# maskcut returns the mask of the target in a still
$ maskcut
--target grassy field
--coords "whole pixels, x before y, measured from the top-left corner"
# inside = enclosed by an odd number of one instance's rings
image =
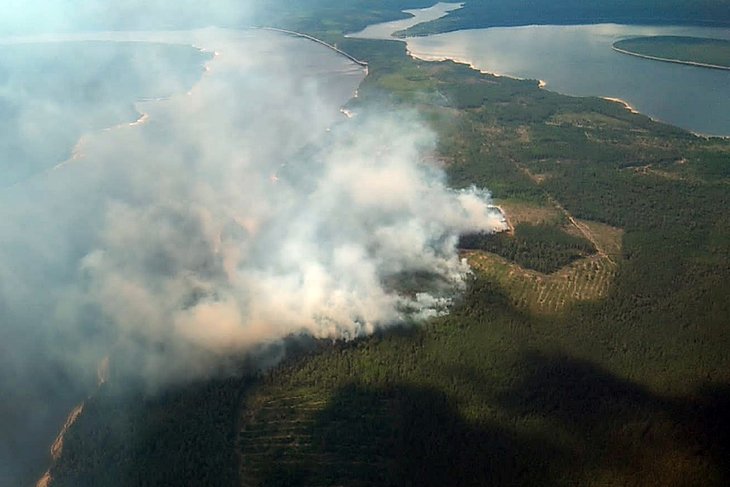
[[[528,269],[513,260],[478,251],[466,255],[475,270],[466,292],[447,315],[417,326],[396,328],[344,344],[302,339],[284,362],[246,382],[224,381],[134,403],[135,416],[122,416],[123,406],[102,394],[73,427],[55,473],[75,481],[61,485],[119,485],[120,464],[171,482],[141,482],[134,485],[349,485],[724,486],[730,484],[730,353],[730,210],[730,141],[701,138],[626,110],[621,104],[597,98],[572,98],[537,88],[537,83],[487,75],[451,62],[431,63],[412,60],[400,43],[337,38],[338,46],[369,63],[369,73],[352,108],[360,111],[369,106],[415,109],[439,135],[438,160],[444,162],[451,185],[458,187],[474,184],[490,188],[514,225],[530,225],[545,230],[528,234],[524,248],[530,260],[553,259],[537,244],[562,232],[592,243],[595,252],[546,274]],[[137,434],[122,453],[110,447],[129,437],[108,431],[150,431],[161,434]]]
[[[672,36],[656,36],[652,37],[644,37],[621,40],[613,44],[614,48],[634,54],[667,60],[695,63],[730,68],[730,41],[718,39]]]

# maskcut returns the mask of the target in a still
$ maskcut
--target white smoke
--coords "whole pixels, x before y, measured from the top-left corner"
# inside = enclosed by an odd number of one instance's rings
[[[489,207],[489,193],[477,189],[449,190],[442,171],[425,161],[435,148],[435,135],[411,113],[392,113],[373,107],[346,121],[332,104],[331,83],[318,83],[316,72],[305,77],[301,51],[286,53],[307,42],[270,33],[242,35],[212,30],[195,34],[212,40],[220,54],[210,65],[210,71],[190,93],[139,105],[149,116],[144,124],[122,126],[86,137],[82,157],[4,195],[5,243],[0,249],[1,300],[15,319],[40,320],[56,338],[53,353],[82,368],[111,348],[130,355],[123,361],[153,382],[203,375],[222,360],[271,345],[290,335],[306,334],[319,338],[347,339],[371,333],[380,328],[445,312],[450,295],[462,288],[468,270],[455,249],[459,233],[502,229],[501,215]],[[404,292],[396,283],[413,272],[429,275],[429,286]],[[41,303],[41,317],[25,315],[21,309],[34,299]],[[338,58],[337,77],[359,68]],[[40,281],[48,282],[46,294],[35,293]],[[270,47],[274,39],[279,48],[275,54]]]

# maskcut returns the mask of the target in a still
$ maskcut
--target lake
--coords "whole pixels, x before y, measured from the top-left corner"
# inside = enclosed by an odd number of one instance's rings
[[[547,25],[466,30],[406,39],[408,50],[414,57],[425,60],[451,60],[469,64],[481,71],[518,78],[542,80],[550,90],[570,95],[620,98],[639,111],[655,119],[701,134],[730,136],[730,72],[642,59],[615,52],[611,47],[616,40],[634,36],[673,35],[730,39],[730,29],[694,27],[598,24],[563,26]],[[385,23],[351,35],[352,37],[389,38]],[[409,27],[408,21],[388,24],[394,31]],[[409,19],[411,26],[422,19]]]

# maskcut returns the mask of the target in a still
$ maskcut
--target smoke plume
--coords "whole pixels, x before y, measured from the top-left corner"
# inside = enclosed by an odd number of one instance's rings
[[[345,59],[334,59],[324,85],[297,60],[303,41],[268,32],[234,33],[212,29],[190,34],[194,43],[210,44],[217,52],[202,80],[188,93],[137,105],[145,114],[139,122],[88,135],[78,158],[4,193],[3,244],[0,248],[2,297],[11,318],[53,334],[52,353],[83,369],[114,347],[130,355],[129,366],[154,383],[204,374],[222,358],[240,355],[298,333],[333,339],[358,337],[382,327],[445,312],[449,294],[461,288],[467,268],[458,258],[455,247],[459,233],[500,229],[500,215],[489,208],[489,193],[475,189],[457,191],[447,188],[442,171],[423,161],[435,149],[435,136],[411,113],[392,113],[370,108],[347,121],[336,109],[347,97],[330,91],[338,84],[351,89],[362,74]],[[433,287],[405,292],[397,288],[398,279],[411,273],[429,273]],[[321,45],[304,46],[307,55],[333,58]],[[26,316],[29,301],[43,316]]]
[[[209,375],[244,356],[271,357],[283,338],[300,335],[347,340],[399,323],[418,321],[447,311],[451,297],[463,287],[468,268],[459,258],[455,248],[459,233],[501,229],[501,216],[489,207],[489,194],[482,189],[454,190],[447,187],[443,172],[429,162],[436,145],[435,135],[414,114],[364,106],[349,120],[340,111],[364,76],[363,68],[313,42],[266,31],[206,30],[51,35],[11,41],[4,50],[28,41],[115,41],[128,46],[151,43],[193,47],[205,51],[209,61],[193,88],[137,101],[133,107],[112,100],[105,104],[80,97],[90,88],[144,86],[144,80],[164,89],[186,86],[161,51],[134,57],[121,70],[99,60],[100,48],[90,64],[81,58],[69,65],[59,53],[51,98],[25,91],[26,84],[10,76],[0,83],[0,108],[23,123],[16,126],[17,140],[26,137],[34,159],[32,167],[15,158],[3,162],[23,174],[0,186],[0,390],[5,398],[0,449],[0,482],[32,470],[33,455],[20,459],[35,441],[47,447],[47,428],[55,429],[71,405],[95,379],[97,365],[110,355],[118,373],[139,377],[152,388]],[[59,1],[41,6],[31,1],[9,25],[21,31],[26,20],[65,22],[78,31],[79,18],[94,17],[91,6],[75,11]],[[85,126],[89,126],[67,160],[41,161]],[[137,13],[160,7],[160,2],[146,4]],[[113,27],[117,15],[99,17]],[[90,112],[73,116],[87,102]],[[80,57],[89,50],[78,43]],[[133,6],[123,2],[114,11]],[[65,15],[51,15],[58,6]]]

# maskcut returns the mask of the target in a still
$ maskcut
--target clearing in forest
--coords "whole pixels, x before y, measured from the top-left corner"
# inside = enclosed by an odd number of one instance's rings
[[[383,480],[378,478],[387,470],[387,461],[377,450],[376,442],[364,443],[357,440],[362,431],[352,432],[353,425],[325,414],[332,398],[320,389],[302,387],[291,389],[265,388],[257,394],[252,394],[247,404],[241,410],[237,447],[239,459],[241,486],[286,485],[290,484],[317,486],[331,485],[332,478],[347,479],[370,479],[374,482],[359,480],[355,485],[377,485]],[[360,418],[365,425],[388,415],[388,403],[381,401],[368,405],[368,418]],[[348,404],[340,404],[337,408],[348,409]]]
[[[565,222],[562,227],[567,233],[579,234],[592,242],[596,249],[596,254],[574,261],[554,272],[547,274],[525,268],[496,254],[478,250],[465,251],[464,255],[473,269],[483,275],[498,282],[508,295],[515,306],[539,313],[558,313],[574,303],[601,299],[607,295],[616,272],[621,252],[622,230],[605,224],[577,219],[571,216],[561,206],[545,207],[523,203],[500,202],[500,206],[504,211],[511,225],[522,223],[540,224]]]

